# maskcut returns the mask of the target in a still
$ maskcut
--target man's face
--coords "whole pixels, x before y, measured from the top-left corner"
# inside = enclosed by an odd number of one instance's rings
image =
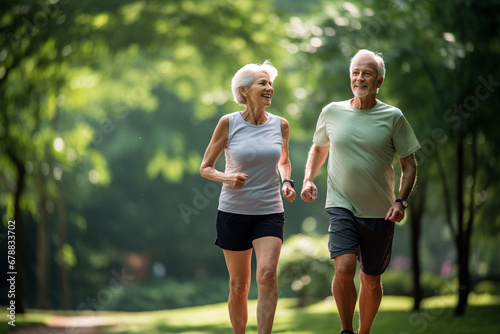
[[[351,88],[353,93],[355,97],[364,97],[372,95],[375,97],[378,89],[381,85],[384,79],[377,80],[378,75],[377,64],[374,58],[369,56],[361,56],[354,60],[351,67],[350,79],[351,83]]]

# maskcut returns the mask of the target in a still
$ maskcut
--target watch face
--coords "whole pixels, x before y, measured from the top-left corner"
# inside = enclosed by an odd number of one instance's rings
[[[395,202],[400,202],[405,209],[408,207],[408,201],[406,200],[399,199]]]

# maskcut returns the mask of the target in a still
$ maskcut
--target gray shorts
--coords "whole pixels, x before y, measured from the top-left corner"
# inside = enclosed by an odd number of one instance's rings
[[[366,274],[371,275],[381,275],[388,267],[391,257],[392,244],[394,233],[394,223],[383,218],[363,218],[355,217],[351,211],[343,208],[335,207],[325,209],[330,214],[329,237],[329,250],[332,259],[339,255],[348,254],[356,254],[362,271]]]

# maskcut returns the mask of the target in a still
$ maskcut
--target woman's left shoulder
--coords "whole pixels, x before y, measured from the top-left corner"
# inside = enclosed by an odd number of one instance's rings
[[[288,137],[290,129],[289,123],[288,122],[285,118],[281,117],[279,117],[280,121],[280,124],[281,132],[284,137]]]
[[[284,117],[276,116],[274,116],[278,119],[279,119],[281,127],[283,128],[287,128],[289,127],[289,123],[288,122]]]

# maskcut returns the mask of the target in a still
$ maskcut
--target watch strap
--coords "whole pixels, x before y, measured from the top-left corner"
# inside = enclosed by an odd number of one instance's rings
[[[396,199],[395,203],[396,202],[401,203],[401,204],[405,210],[408,206],[408,201],[403,199]]]
[[[286,182],[290,183],[291,187],[294,188],[294,181],[290,179],[284,179],[283,182],[283,184]]]

